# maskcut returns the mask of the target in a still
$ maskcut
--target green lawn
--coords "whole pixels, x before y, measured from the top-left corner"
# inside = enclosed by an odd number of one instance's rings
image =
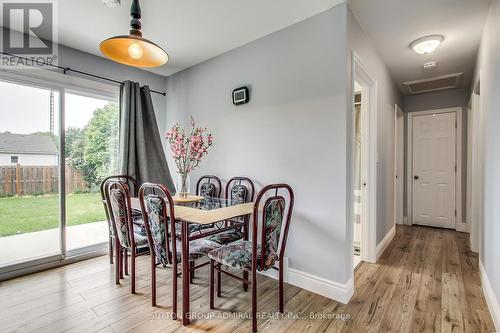
[[[30,196],[20,197],[0,198],[0,237],[17,234],[56,228],[59,224],[59,195],[45,195],[43,196]],[[84,194],[69,194],[66,198],[66,203],[67,225],[76,225],[106,220],[102,203],[100,201],[100,194],[86,193]]]

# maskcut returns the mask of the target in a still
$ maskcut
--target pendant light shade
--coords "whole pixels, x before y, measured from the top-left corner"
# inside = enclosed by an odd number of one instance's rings
[[[141,28],[141,12],[138,0],[133,0],[131,10],[130,34],[112,37],[101,42],[100,47],[101,52],[107,57],[113,61],[127,65],[139,67],[157,67],[167,63],[169,58],[167,53],[160,47],[156,44],[142,37]]]

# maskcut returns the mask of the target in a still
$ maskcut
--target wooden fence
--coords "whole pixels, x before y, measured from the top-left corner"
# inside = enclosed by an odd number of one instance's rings
[[[15,166],[0,166],[0,196],[25,195],[37,195],[58,193],[59,179],[57,166],[22,166],[18,164]],[[66,182],[65,187],[66,193],[71,193],[77,191],[87,191],[89,187],[78,170],[74,169],[72,165],[65,165],[65,174]]]

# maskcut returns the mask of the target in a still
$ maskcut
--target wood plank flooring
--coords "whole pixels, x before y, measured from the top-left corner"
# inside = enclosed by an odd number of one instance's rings
[[[355,274],[355,294],[349,303],[345,305],[290,285],[285,288],[285,316],[279,319],[277,312],[277,282],[264,276],[259,276],[258,305],[262,315],[259,321],[259,332],[494,332],[494,326],[483,295],[479,277],[478,258],[469,248],[467,234],[437,228],[398,226],[396,236],[377,264],[360,263]],[[223,297],[216,299],[217,310],[211,312],[208,307],[207,270],[199,271],[192,287],[192,310],[196,318],[188,328],[170,318],[171,304],[171,270],[167,268],[158,272],[159,307],[151,307],[149,280],[149,258],[141,257],[138,262],[137,295],[130,295],[128,277],[118,286],[114,284],[113,267],[105,256],[44,272],[0,283],[0,332],[7,332],[202,332],[251,332],[251,322],[248,318],[250,307],[250,292],[244,293],[236,280],[226,278],[223,282]]]

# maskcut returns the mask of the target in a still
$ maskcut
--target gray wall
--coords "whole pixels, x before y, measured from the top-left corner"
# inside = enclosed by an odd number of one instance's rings
[[[484,116],[484,157],[484,201],[483,206],[484,212],[483,221],[476,221],[482,224],[481,240],[482,245],[479,250],[480,258],[497,300],[497,307],[500,300],[500,213],[499,197],[500,179],[500,80],[500,39],[498,35],[500,28],[500,0],[493,0],[490,12],[484,31],[476,69],[475,82],[480,78],[481,87],[480,96],[481,110]],[[498,312],[495,317],[499,320]]]
[[[466,107],[468,104],[468,88],[463,88],[461,89],[457,89],[434,92],[405,96],[403,98],[403,110],[406,112],[411,112],[431,110],[454,107]]]
[[[167,123],[169,127],[178,121],[184,123],[191,114],[200,125],[208,127],[215,136],[215,145],[199,169],[192,176],[192,183],[202,174],[213,173],[226,180],[235,175],[248,176],[256,181],[258,189],[267,183],[288,182],[295,190],[296,202],[287,249],[290,267],[334,282],[345,283],[352,277],[352,270],[350,266],[351,244],[347,232],[351,217],[346,216],[346,158],[347,154],[346,109],[346,5],[342,4],[318,15],[176,74],[167,79]],[[251,89],[249,105],[232,106],[231,90],[246,84]]]
[[[377,209],[377,245],[381,242],[394,225],[394,173],[395,119],[395,104],[401,105],[401,97],[394,83],[386,66],[379,56],[353,15],[349,9],[348,18],[348,46],[349,54],[347,67],[349,75],[348,88],[350,92],[350,76],[352,64],[350,54],[354,51],[359,57],[366,70],[377,84],[377,154],[378,158],[377,163],[377,201],[376,205]],[[348,96],[352,96],[349,92]]]

